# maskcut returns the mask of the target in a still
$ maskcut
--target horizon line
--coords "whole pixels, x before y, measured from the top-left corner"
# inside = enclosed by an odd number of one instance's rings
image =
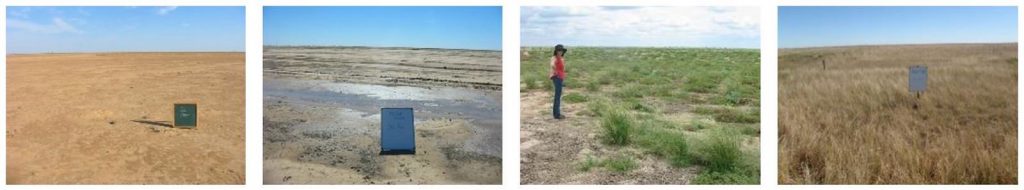
[[[482,51],[501,51],[504,50],[500,48],[498,49],[482,49],[460,48],[449,48],[427,47],[401,46],[377,46],[355,45],[282,45],[264,44],[263,47],[335,47],[358,48],[365,48],[388,49],[426,49],[449,50],[459,50]]]
[[[596,47],[605,48],[694,48],[717,49],[741,49],[760,50],[760,47],[756,48],[738,47],[727,47],[705,46],[651,46],[603,46],[583,45],[573,47],[593,47],[598,48]],[[519,47],[547,47],[552,48],[553,46],[530,46],[522,45]],[[566,44],[561,44],[564,45]]]
[[[32,55],[53,54],[98,54],[121,53],[247,53],[244,51],[105,51],[107,52],[99,51],[85,51],[81,52],[44,52],[22,53],[6,53],[6,55]]]
[[[866,44],[855,44],[835,45],[813,46],[784,47],[778,47],[778,49],[793,49],[816,48],[842,47],[848,47],[871,46],[888,46],[911,45],[959,45],[982,44],[1008,44],[1019,43],[1016,41],[1011,42],[946,42],[924,43],[888,43]]]

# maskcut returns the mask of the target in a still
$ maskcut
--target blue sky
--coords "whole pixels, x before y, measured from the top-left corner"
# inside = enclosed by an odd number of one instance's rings
[[[915,44],[938,43],[976,43],[1017,42],[1017,7],[1011,7],[779,7],[779,46],[783,48],[877,44]]]
[[[724,6],[720,7],[630,7],[618,6],[604,7],[582,6],[550,6],[532,7],[528,6],[521,9],[520,37],[522,46],[553,46],[557,44],[564,44],[568,46],[664,47],[716,47],[739,48],[760,48],[760,12],[757,6],[743,7]]]
[[[500,50],[502,38],[501,18],[502,12],[501,7],[397,7],[393,6],[381,7],[296,7],[290,6],[280,7],[264,6],[264,44],[269,45],[314,45],[337,46],[411,47],[434,48]]]
[[[245,48],[244,7],[84,7],[7,7],[7,53],[117,52],[207,51],[225,51],[242,52]]]

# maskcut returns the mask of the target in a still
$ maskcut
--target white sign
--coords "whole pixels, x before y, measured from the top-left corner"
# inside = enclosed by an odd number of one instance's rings
[[[927,87],[927,67],[925,66],[916,65],[909,68],[909,88],[911,92],[924,92]]]

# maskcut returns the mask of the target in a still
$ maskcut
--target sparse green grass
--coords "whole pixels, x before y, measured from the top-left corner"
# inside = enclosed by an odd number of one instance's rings
[[[760,130],[759,126],[755,125],[750,125],[752,126],[740,126],[740,132],[745,135],[755,137],[759,136],[760,132]]]
[[[611,158],[604,161],[604,166],[612,171],[619,172],[624,172],[629,171],[635,169],[637,165],[634,159],[629,156],[622,155],[615,157]]]
[[[656,112],[654,107],[643,102],[639,100],[630,100],[626,103],[629,109],[636,111],[648,113]]]
[[[756,183],[759,178],[759,164],[757,156],[741,151],[737,154],[729,148],[739,148],[741,140],[759,135],[757,124],[760,120],[758,112],[760,92],[760,54],[759,50],[700,48],[615,48],[571,47],[566,59],[567,76],[563,100],[567,103],[583,103],[587,109],[576,114],[599,125],[601,143],[628,148],[641,148],[646,155],[654,155],[676,167],[688,167],[699,164],[704,169],[694,182],[705,184],[741,184]],[[551,82],[548,78],[551,47],[538,48],[524,48],[533,56],[522,59],[520,74],[526,91],[535,90],[551,91]],[[618,155],[613,158],[593,158],[589,156],[580,162],[578,169],[582,171],[590,171],[594,168],[603,167],[613,171],[627,171],[636,166],[635,155]],[[732,137],[726,140],[711,140],[711,132],[725,129],[731,130]],[[711,171],[711,165],[733,169]],[[681,103],[688,104],[689,108],[672,107]],[[713,158],[721,158],[727,161],[709,161]],[[681,114],[679,112],[692,112],[700,115]],[[679,120],[693,117],[689,121]]]
[[[712,130],[707,139],[705,139],[704,144],[699,151],[704,156],[703,161],[708,170],[714,172],[726,172],[734,170],[740,163],[742,154],[743,154],[740,148],[739,134],[734,131],[727,128],[717,128],[716,130]]]
[[[631,122],[628,114],[621,111],[615,110],[603,115],[601,125],[604,131],[605,142],[612,145],[627,145],[630,141],[630,134],[633,129],[632,128],[633,123]]]
[[[562,97],[562,100],[568,103],[578,103],[585,102],[587,101],[587,97],[578,93],[568,93]]]
[[[757,162],[757,152],[751,153],[745,153],[741,148],[742,137],[737,130],[733,128],[721,127],[711,131],[703,142],[705,142],[698,150],[697,154],[701,163],[705,166],[705,169],[700,175],[694,179],[693,183],[698,184],[758,184],[760,174]]]
[[[715,120],[720,122],[735,123],[756,123],[760,122],[760,118],[758,110],[743,110],[735,108],[727,108],[705,107],[699,107],[694,111],[700,114],[712,116]]]
[[[638,136],[636,141],[638,146],[645,148],[648,152],[668,159],[673,166],[680,167],[684,167],[690,165],[692,162],[692,157],[689,152],[689,146],[682,133],[676,133],[665,130],[654,128],[644,128]]]
[[[577,168],[580,170],[585,172],[589,171],[593,168],[595,167],[599,167],[600,161],[595,159],[590,155],[587,155],[585,160],[582,162],[581,162],[579,167]]]
[[[594,168],[603,167],[611,171],[620,173],[629,171],[635,169],[637,166],[636,161],[632,157],[624,155],[620,155],[602,160],[597,159],[589,155],[587,155],[586,159],[580,163],[578,169],[584,172],[588,172],[594,169]]]
[[[644,96],[645,95],[646,87],[639,84],[633,83],[631,83],[624,86],[613,94],[615,97],[620,98],[640,98]]]
[[[708,93],[712,92],[714,88],[716,88],[719,84],[721,76],[714,73],[696,73],[687,78],[686,85],[684,87],[687,91],[699,93]]]
[[[601,84],[599,80],[591,80],[591,81],[586,83],[585,85],[585,89],[589,92],[595,92],[599,90]]]
[[[760,52],[757,50],[739,49],[689,48],[615,48],[575,47],[566,56],[566,89],[577,89],[595,92],[609,85],[616,86],[615,95],[622,97],[635,97],[652,96],[662,98],[683,99],[692,92],[723,96],[732,91],[732,104],[756,105],[759,92]],[[551,89],[551,81],[547,79],[550,68],[550,47],[536,48],[525,48],[532,55],[522,60],[520,75],[527,90],[540,89]]]
[[[538,89],[538,84],[534,81],[533,81],[526,79],[522,79],[524,80],[523,85],[524,86],[526,90],[534,89]]]
[[[588,102],[587,110],[591,112],[596,116],[603,116],[609,111],[613,108],[606,101],[600,100],[595,100],[597,101],[592,101]]]
[[[730,172],[724,173],[718,172],[704,171],[699,175],[692,180],[691,183],[696,184],[759,184],[759,175],[754,172]]]
[[[694,119],[696,120],[691,120],[689,124],[687,125],[686,130],[691,131],[695,131],[702,130],[713,127],[713,124],[710,123],[706,121],[698,119]]]
[[[715,102],[718,104],[723,105],[738,105],[742,103],[743,101],[742,97],[742,93],[738,91],[727,91],[723,96],[719,96],[716,100]]]

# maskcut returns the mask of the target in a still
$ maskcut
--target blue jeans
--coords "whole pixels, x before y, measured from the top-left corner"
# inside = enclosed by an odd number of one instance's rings
[[[560,101],[562,93],[563,81],[564,80],[557,77],[553,77],[551,78],[554,84],[554,91],[555,91],[553,107],[552,113],[555,118],[561,118],[560,107]]]

